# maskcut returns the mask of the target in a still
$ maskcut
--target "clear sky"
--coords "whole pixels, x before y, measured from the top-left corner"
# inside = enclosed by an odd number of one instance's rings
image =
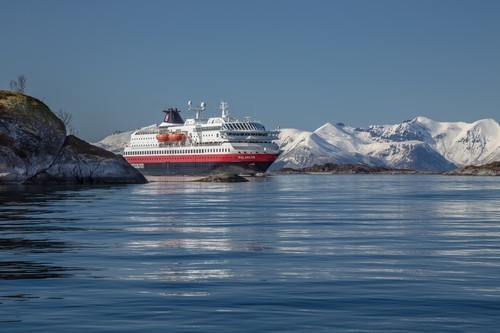
[[[27,93],[42,100],[53,110],[62,109],[73,114],[73,124],[81,138],[94,142],[117,130],[129,130],[161,121],[165,107],[178,107],[188,116],[187,101],[207,103],[206,117],[220,114],[217,107],[221,99],[229,101],[232,115],[242,118],[248,116],[262,121],[268,128],[283,127],[313,130],[328,122],[360,127],[372,124],[393,124],[422,115],[438,121],[473,121],[484,118],[498,119],[500,115],[500,1],[496,0],[252,0],[178,0],[174,1],[76,0],[0,0],[0,89],[8,89],[10,81],[23,73],[27,78]]]

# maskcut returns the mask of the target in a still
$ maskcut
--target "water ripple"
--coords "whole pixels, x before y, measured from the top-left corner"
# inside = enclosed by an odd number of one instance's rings
[[[331,331],[378,332],[465,331],[494,331],[499,327],[500,297],[500,180],[492,177],[396,176],[284,175],[263,178],[236,184],[185,183],[90,187],[0,187],[0,323],[9,332],[42,331],[163,332],[167,326],[171,332],[284,331],[288,332]]]

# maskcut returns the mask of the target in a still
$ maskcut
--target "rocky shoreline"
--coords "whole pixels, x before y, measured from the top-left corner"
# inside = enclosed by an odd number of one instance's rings
[[[444,173],[446,175],[462,175],[485,176],[500,176],[500,162],[495,162],[480,166],[467,166],[455,169]]]
[[[122,156],[114,154],[101,148],[92,145],[70,134],[66,139],[60,153],[49,168],[35,175],[24,182],[26,184],[109,184],[132,183],[147,183],[145,177],[137,170],[129,165],[129,164]]]
[[[316,164],[312,166],[299,169],[285,168],[275,171],[272,173],[281,174],[419,174],[423,173],[428,174],[433,174],[437,172],[425,172],[412,170],[400,169],[393,169],[380,166],[372,166],[360,164],[341,164],[327,163],[325,164]]]

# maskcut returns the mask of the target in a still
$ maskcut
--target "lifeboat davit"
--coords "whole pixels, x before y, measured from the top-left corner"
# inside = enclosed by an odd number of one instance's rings
[[[161,133],[156,135],[156,139],[160,142],[164,142],[169,141],[169,133]]]

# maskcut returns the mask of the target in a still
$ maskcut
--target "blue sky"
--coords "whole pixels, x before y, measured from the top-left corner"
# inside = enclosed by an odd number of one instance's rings
[[[129,130],[161,121],[163,109],[170,106],[182,108],[185,119],[189,114],[186,101],[207,102],[206,116],[215,116],[220,98],[229,101],[232,116],[259,118],[268,128],[285,127],[313,130],[328,122],[360,127],[372,124],[393,124],[422,115],[438,121],[473,121],[484,118],[500,118],[500,1],[468,0],[345,0],[270,0],[242,1],[204,0],[154,1],[72,0],[16,1],[0,0],[0,28],[2,35],[0,50],[0,89],[8,89],[10,80],[23,73],[28,79],[27,93],[42,100],[55,111],[60,108],[73,114],[73,124],[81,138],[94,142],[117,130]]]

